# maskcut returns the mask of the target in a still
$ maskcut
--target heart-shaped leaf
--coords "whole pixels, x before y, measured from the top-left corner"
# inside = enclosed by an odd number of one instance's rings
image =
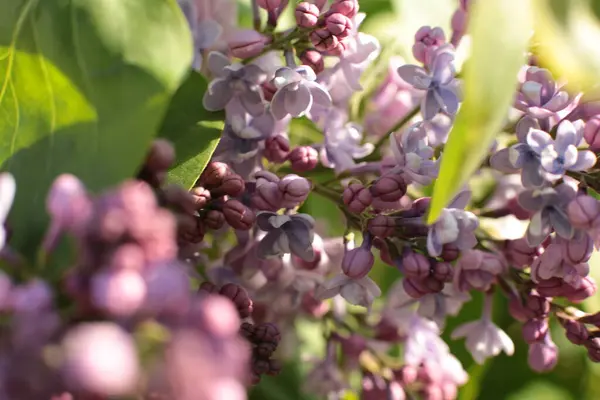
[[[139,167],[166,111],[171,96],[179,86],[191,65],[192,42],[185,18],[174,0],[0,0],[0,160],[3,169],[14,173],[17,183],[17,194],[9,222],[13,232],[11,244],[29,257],[33,257],[45,229],[47,218],[44,203],[48,188],[56,176],[62,173],[73,173],[81,179],[91,191],[101,190],[133,175]]]
[[[489,150],[495,136],[500,130],[514,98],[519,70],[524,63],[526,51],[532,31],[532,16],[530,0],[487,0],[473,2],[470,18],[469,31],[472,37],[472,53],[464,72],[464,100],[451,132],[442,157],[440,173],[435,183],[428,219],[428,223],[435,222],[441,211],[451,200],[477,169]]]

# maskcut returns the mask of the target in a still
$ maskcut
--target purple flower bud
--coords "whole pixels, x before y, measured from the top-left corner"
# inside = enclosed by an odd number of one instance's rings
[[[249,230],[253,225],[256,219],[256,214],[242,203],[233,199],[229,199],[223,206],[222,211],[227,222],[231,226],[235,229],[242,230]]]
[[[240,321],[237,310],[231,300],[223,297],[222,293],[221,296],[211,295],[198,299],[193,303],[190,315],[192,323],[206,331],[216,338],[228,338],[235,337],[239,331],[240,325]]]
[[[318,162],[318,154],[317,150],[312,147],[308,146],[295,147],[288,156],[288,160],[290,161],[292,169],[296,172],[305,172],[309,171],[313,169],[317,166]]]
[[[595,152],[600,151],[600,116],[596,116],[588,121],[585,125],[584,132],[584,140],[588,143],[590,150]]]
[[[393,202],[398,200],[403,197],[406,193],[407,186],[406,183],[401,175],[391,174],[387,174],[378,179],[370,189],[373,196],[381,198],[381,200],[388,202]]]
[[[166,190],[172,187],[165,188],[165,196],[170,204],[181,204],[183,210],[192,215],[196,211],[200,210],[207,206],[211,199],[211,195],[210,191],[202,187],[198,186],[190,190],[190,196],[186,193],[179,190],[176,191]],[[181,189],[178,185],[173,187]]]
[[[600,214],[600,202],[591,196],[578,196],[569,203],[567,210],[569,220],[575,228],[588,229],[596,225]]]
[[[403,281],[403,287],[406,293],[411,297],[417,299],[422,297],[430,293],[429,289],[425,284],[423,280],[418,279],[414,278],[405,278]]]
[[[257,186],[255,192],[252,194],[251,201],[253,207],[262,211],[276,211],[283,208],[283,195],[279,188],[277,183],[268,182]]]
[[[395,221],[392,217],[385,215],[377,215],[377,216],[369,220],[367,226],[369,232],[373,235],[381,238],[385,238],[393,234],[395,227]]]
[[[522,322],[526,322],[529,318],[529,312],[524,306],[519,298],[515,296],[511,296],[509,303],[508,312],[509,310],[510,315],[518,321]]]
[[[246,318],[250,316],[252,312],[253,308],[253,303],[249,296],[247,292],[244,288],[240,286],[235,284],[230,283],[225,285],[219,290],[219,294],[231,300],[237,309],[240,318]]]
[[[468,15],[466,11],[460,8],[455,11],[452,17],[451,21],[451,25],[453,32],[451,42],[456,47],[466,32],[467,28],[468,20]]]
[[[139,367],[135,343],[129,334],[115,324],[107,322],[98,322],[78,325],[68,332],[63,341],[64,356],[62,371],[68,385],[73,389],[96,394],[102,397],[122,396],[131,394],[138,382]]]
[[[431,267],[429,260],[425,255],[409,250],[403,255],[402,262],[402,272],[408,277],[410,278],[423,279],[430,275]]]
[[[50,309],[52,305],[53,295],[51,288],[49,287],[47,283],[39,279],[34,279],[26,284],[14,287],[10,295],[10,299],[12,303],[12,310],[18,313],[38,312]]]
[[[299,58],[303,64],[312,68],[315,74],[320,74],[324,69],[324,59],[321,53],[315,50],[308,49],[301,53]]]
[[[451,263],[446,262],[434,262],[433,265],[433,277],[437,280],[441,282],[451,282],[453,278],[454,272],[453,268]]]
[[[584,316],[584,317],[579,318],[579,321],[586,324],[590,324],[598,326],[600,326],[600,312],[597,312],[597,313]]]
[[[341,39],[348,37],[353,28],[352,22],[349,18],[344,15],[340,13],[328,13],[325,19],[325,25],[328,31],[333,35]]]
[[[77,229],[82,226],[90,215],[92,209],[92,205],[85,188],[81,181],[74,176],[67,174],[63,174],[56,178],[51,187],[46,202],[47,209],[54,221],[60,228],[72,231]]]
[[[278,163],[282,163],[286,160],[288,156],[290,151],[289,140],[281,135],[278,135],[267,138],[265,142],[264,157],[271,162]]]
[[[538,281],[536,289],[540,295],[549,297],[553,297],[562,296],[567,289],[567,285],[562,279],[558,278],[552,278],[548,279],[542,279]]]
[[[216,198],[227,195],[229,196],[236,197],[240,195],[244,192],[245,188],[245,182],[238,174],[230,173],[224,177],[221,183],[217,188],[211,189],[211,197]]]
[[[547,319],[531,319],[524,324],[522,329],[523,337],[526,343],[532,344],[541,340],[547,335],[549,327]]]
[[[587,276],[582,278],[580,286],[578,288],[574,288],[567,284],[568,289],[564,295],[568,300],[575,303],[579,303],[594,295],[597,291],[597,287],[595,281],[592,277]]]
[[[535,258],[540,255],[540,247],[531,248],[528,244],[525,238],[515,240],[508,240],[504,242],[504,254],[508,262],[514,267],[519,269],[523,269],[531,265]]]
[[[314,4],[306,2],[301,2],[296,6],[295,13],[296,22],[299,27],[304,28],[311,28],[316,26],[319,18],[320,12],[319,8]]]
[[[144,279],[137,271],[129,269],[123,269],[115,271],[108,271],[97,274],[92,278],[90,295],[93,303],[97,308],[104,311],[110,315],[121,317],[127,317],[133,314],[143,305],[146,294],[146,285]]]
[[[395,372],[394,370],[394,377],[404,386],[411,385],[417,381],[418,374],[418,370],[416,367],[409,365],[405,365]]]
[[[460,255],[460,251],[455,245],[451,244],[445,244],[443,247],[442,254],[439,256],[445,261],[450,262],[454,261],[458,259]]]
[[[283,207],[290,208],[294,208],[303,202],[309,195],[311,188],[310,182],[306,179],[297,175],[292,174],[284,177],[278,182],[278,187],[283,197]]]
[[[345,275],[353,279],[360,279],[366,276],[372,268],[374,263],[374,257],[370,248],[370,239],[365,238],[365,240],[361,246],[345,252],[342,262],[342,270]]]
[[[316,49],[320,51],[327,52],[332,55],[340,55],[345,49],[345,45],[341,43],[337,36],[333,35],[326,29],[319,29],[314,31],[310,34],[310,38],[311,42]]]
[[[574,265],[587,262],[590,258],[593,250],[594,244],[592,238],[587,234],[583,233],[569,240],[558,238],[564,259],[570,263],[574,264]]]
[[[329,9],[328,13],[339,13],[349,18],[353,18],[358,12],[359,8],[358,0],[335,0]]]
[[[198,183],[199,184],[208,189],[216,188],[216,187],[220,186],[223,180],[231,171],[228,165],[224,163],[220,162],[210,162],[204,170],[199,178]]]
[[[565,329],[566,336],[568,340],[577,345],[583,345],[587,341],[589,337],[589,333],[587,329],[583,323],[569,319],[561,320],[563,326]]]
[[[351,184],[344,190],[342,199],[344,204],[346,205],[351,212],[358,214],[362,213],[366,208],[370,206],[373,200],[372,196],[369,190],[365,188],[362,184],[356,183]]]
[[[588,356],[592,361],[596,363],[600,362],[600,338],[593,338],[588,340],[585,344],[586,347],[588,352]]]
[[[527,296],[524,305],[527,311],[530,318],[539,318],[547,316],[550,311],[550,304],[549,300],[545,297],[535,294],[531,294]]]
[[[215,230],[221,229],[225,222],[225,218],[222,212],[215,210],[209,210],[204,216],[202,221],[203,221],[207,228]]]
[[[175,150],[173,144],[167,140],[163,139],[155,139],[153,142],[150,150],[144,164],[144,168],[154,173],[167,171],[175,161]]]
[[[254,57],[258,55],[262,52],[269,40],[268,38],[253,30],[242,30],[232,35],[228,42],[231,55],[238,58],[243,59]]]
[[[415,59],[426,65],[429,65],[431,61],[431,57],[437,48],[438,48],[446,42],[445,36],[443,30],[438,27],[432,28],[429,26],[424,26],[419,29],[415,35],[415,42],[412,48],[412,52]]]
[[[406,396],[400,384],[394,381],[386,381],[383,377],[375,375],[369,373],[364,375],[362,382],[361,400],[378,400],[382,399],[395,400],[404,400]]]
[[[529,346],[528,359],[528,363],[533,370],[540,373],[552,370],[556,365],[558,358],[558,349],[551,339],[548,333],[543,339],[538,342],[534,343]]]

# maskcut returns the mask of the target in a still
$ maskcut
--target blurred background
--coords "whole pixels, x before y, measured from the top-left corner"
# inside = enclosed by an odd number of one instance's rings
[[[600,365],[591,363],[584,353],[584,348],[570,344],[555,325],[552,330],[556,332],[552,336],[560,350],[559,363],[553,372],[546,374],[538,374],[530,370],[527,363],[527,347],[521,338],[520,326],[512,321],[508,314],[506,301],[499,298],[495,304],[495,322],[509,334],[515,343],[515,354],[511,357],[502,354],[483,365],[477,365],[465,349],[463,340],[454,341],[449,338],[449,332],[460,323],[480,318],[481,298],[476,294],[471,302],[466,304],[461,314],[449,320],[444,336],[452,351],[459,359],[470,376],[470,382],[461,388],[459,400],[483,399],[488,400],[585,400],[600,399]],[[414,40],[414,34],[422,25],[439,26],[449,33],[450,20],[459,0],[360,0],[360,10],[368,15],[360,30],[378,38],[382,46],[382,56],[365,75],[367,82],[377,75],[381,79],[387,68],[387,59],[392,55],[399,55],[412,62],[410,49]],[[311,366],[306,360],[323,354],[324,343],[321,323],[307,320],[296,323],[298,335],[297,342],[291,344],[286,352],[290,358],[286,363],[281,375],[275,378],[265,377],[251,393],[251,400],[321,400],[302,392],[303,378]],[[313,194],[306,203],[303,211],[315,217],[323,235],[342,236],[344,229],[342,215],[332,203]],[[398,277],[396,270],[380,263],[375,269],[372,275],[385,293]],[[296,141],[317,142],[321,140],[318,133],[298,121],[292,127],[291,138]],[[241,26],[252,27],[249,0],[238,0],[240,4],[239,15]],[[581,306],[587,310],[600,310],[600,296],[596,295]],[[597,252],[591,260],[592,274],[597,274],[596,279],[600,279],[600,257]],[[293,15],[289,12],[281,21],[278,31],[293,26]],[[370,86],[380,83],[376,81],[364,83],[367,94]],[[348,393],[345,400],[359,399],[356,395]]]

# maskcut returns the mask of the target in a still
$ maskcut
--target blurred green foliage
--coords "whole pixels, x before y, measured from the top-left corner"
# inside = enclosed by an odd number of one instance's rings
[[[527,366],[527,345],[522,341],[520,327],[508,314],[508,305],[503,296],[498,295],[494,307],[494,319],[511,337],[515,343],[515,354],[511,357],[502,354],[482,366],[475,363],[465,348],[463,340],[454,341],[449,338],[451,330],[461,323],[479,318],[483,299],[480,293],[473,293],[473,300],[466,304],[458,316],[448,320],[443,336],[470,376],[470,382],[460,389],[459,400],[591,400],[600,398],[600,368],[588,361],[583,350],[567,341],[559,326],[554,325],[552,336],[561,351],[558,365],[553,372],[546,374],[536,374]],[[394,49],[393,54],[403,56],[408,62],[412,62],[411,47],[417,29],[422,25],[440,26],[448,30],[451,17],[458,0],[360,0],[361,10],[368,15],[360,30],[378,37],[383,46],[383,55],[389,57],[388,49]],[[296,324],[299,338],[296,359],[288,360],[281,376],[273,378],[267,377],[250,394],[251,400],[319,400],[305,394],[301,390],[304,374],[309,366],[305,357],[323,352],[322,325],[317,322],[301,321]],[[335,205],[314,193],[303,206],[303,211],[315,216],[320,234],[341,235],[345,229],[343,217]],[[400,275],[397,270],[379,261],[371,275],[386,293]],[[308,121],[299,120],[294,123],[292,134],[298,142],[320,141],[319,132],[312,128]],[[241,5],[240,19],[246,26],[250,26],[249,0],[239,0]],[[558,9],[572,6],[580,0],[548,0],[549,4]],[[583,306],[592,309],[600,309],[600,298],[595,297],[587,301]],[[592,259],[592,271],[600,269],[600,256],[596,253]],[[357,399],[355,395],[348,394],[347,400]],[[591,1],[594,7],[600,5],[600,1]],[[539,0],[537,6],[547,0]]]

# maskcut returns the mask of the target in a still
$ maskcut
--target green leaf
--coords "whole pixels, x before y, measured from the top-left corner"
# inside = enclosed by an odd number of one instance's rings
[[[223,129],[225,116],[223,112],[209,112],[202,107],[202,98],[207,88],[207,81],[198,73],[193,70],[173,97],[162,126],[158,135],[171,141],[175,147],[176,153],[176,162],[169,172],[168,181],[178,184],[186,188],[191,188],[207,164],[218,144]]]
[[[531,5],[529,0],[489,0],[474,2],[470,20],[470,33],[472,37],[472,51],[468,66],[464,72],[464,100],[451,133],[442,158],[440,174],[435,184],[430,211],[428,217],[428,223],[434,222],[439,216],[441,211],[451,200],[477,169],[488,152],[495,135],[500,131],[515,94],[518,72],[525,60],[525,54],[532,29]]]
[[[0,155],[1,168],[14,173],[17,184],[17,192],[9,222],[13,231],[11,245],[30,258],[34,258],[48,219],[44,204],[48,188],[56,176],[62,173],[75,173],[92,192],[105,188],[135,174],[163,117],[171,97],[185,76],[191,62],[192,52],[191,39],[185,18],[174,0],[0,0]]]
[[[537,53],[543,65],[548,67],[558,76],[566,78],[571,86],[586,89],[598,83],[598,72],[600,68],[600,53],[596,50],[600,39],[600,24],[596,13],[600,2],[587,0],[570,0],[566,1],[546,0],[534,0]]]

